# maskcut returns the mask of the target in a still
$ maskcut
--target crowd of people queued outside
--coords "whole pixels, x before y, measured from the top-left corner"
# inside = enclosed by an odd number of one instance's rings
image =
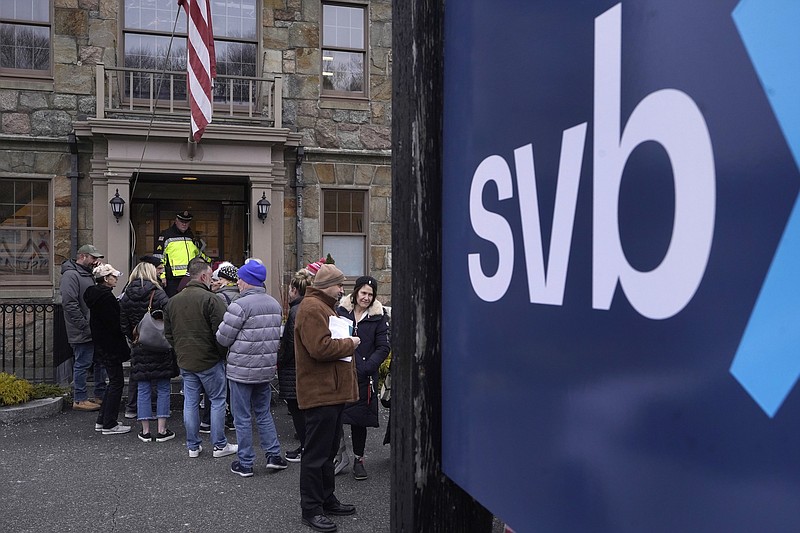
[[[238,267],[226,261],[213,266],[190,230],[191,213],[183,210],[157,240],[154,253],[138,259],[118,297],[113,293],[123,275],[90,243],[79,248],[76,259],[63,263],[61,288],[67,333],[73,352],[73,410],[97,412],[94,429],[103,435],[123,435],[134,428],[120,421],[120,415],[139,421],[138,439],[146,443],[165,443],[176,436],[169,427],[172,378],[182,376],[185,448],[190,458],[198,458],[203,451],[201,434],[208,434],[213,458],[236,455],[229,471],[243,477],[253,477],[256,458],[252,437],[254,422],[268,469],[284,470],[292,463],[300,463],[300,503],[302,523],[319,532],[335,532],[338,526],[328,517],[355,514],[355,506],[340,502],[335,493],[335,476],[346,471],[350,463],[343,426],[349,426],[353,450],[352,473],[356,480],[368,479],[365,460],[367,428],[378,427],[378,370],[390,354],[388,309],[378,299],[378,280],[369,276],[358,277],[352,293],[344,294],[345,275],[328,256],[296,272],[288,283],[285,322],[283,306],[266,289],[267,270],[262,261],[253,257]],[[299,444],[283,453],[270,407],[276,374],[279,398],[286,403]],[[349,334],[332,333],[331,317],[349,320]],[[127,399],[123,405],[124,362],[131,361]],[[94,395],[87,394],[87,376],[94,369]],[[228,441],[226,430],[235,431],[236,443]]]

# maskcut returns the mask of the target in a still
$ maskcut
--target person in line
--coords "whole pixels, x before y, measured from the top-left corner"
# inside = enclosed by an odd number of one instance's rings
[[[178,366],[183,377],[184,397],[184,422],[186,433],[186,441],[189,457],[196,458],[202,451],[201,440],[199,436],[199,398],[201,389],[205,390],[211,403],[211,439],[213,443],[213,457],[218,458],[237,453],[237,444],[230,444],[225,437],[224,424],[226,405],[225,396],[226,386],[224,358],[227,350],[216,341],[216,332],[225,314],[226,306],[210,289],[212,271],[210,265],[199,257],[189,262],[188,271],[191,280],[185,289],[169,300],[164,317],[165,335],[176,354]]]
[[[222,298],[226,305],[229,305],[239,297],[240,291],[238,284],[237,268],[228,261],[221,263],[215,272],[218,280],[216,286],[212,285],[212,289],[216,294]]]
[[[300,462],[305,441],[305,419],[298,405],[296,391],[296,375],[294,337],[294,333],[297,310],[305,294],[307,288],[313,280],[313,276],[308,269],[303,268],[295,273],[289,285],[288,296],[290,305],[278,354],[278,367],[279,395],[287,404],[299,442],[298,448],[285,452],[286,460],[292,462]]]
[[[351,357],[361,340],[357,337],[332,338],[329,326],[330,317],[336,317],[335,305],[343,293],[344,274],[332,264],[323,264],[298,308],[294,332],[298,405],[303,409],[306,423],[305,445],[301,460],[300,484],[302,523],[317,531],[328,533],[335,532],[338,527],[327,515],[350,515],[356,512],[355,506],[341,503],[335,495],[335,481],[333,460],[338,450],[344,404],[358,400],[358,393],[354,362]]]
[[[89,325],[89,309],[83,298],[85,291],[94,284],[92,269],[100,264],[99,260],[105,256],[92,245],[88,244],[79,247],[76,260],[66,260],[61,267],[61,279],[60,288],[67,336],[74,355],[73,374],[73,409],[83,411],[98,411],[106,388],[105,373],[100,363],[94,365],[94,398],[89,398],[87,391],[87,377],[94,358],[94,346]]]
[[[83,297],[90,311],[90,327],[95,346],[94,358],[102,364],[106,370],[109,380],[95,424],[95,430],[107,435],[125,434],[132,428],[118,423],[118,419],[124,385],[123,362],[130,358],[130,351],[121,326],[121,314],[119,302],[112,291],[122,274],[109,264],[103,264],[93,269],[92,273],[96,284],[86,289]]]
[[[255,420],[259,435],[260,444],[266,455],[268,469],[280,470],[288,467],[288,463],[283,459],[276,429],[270,410],[271,396],[270,382],[276,374],[277,355],[280,339],[281,313],[280,304],[271,296],[267,294],[263,285],[266,278],[266,269],[262,263],[250,261],[238,269],[238,285],[240,297],[229,305],[216,334],[217,342],[229,348],[226,367],[238,446],[238,459],[232,462],[230,471],[243,477],[252,477],[255,457],[252,442],[252,426],[251,409],[255,414]]]
[[[170,298],[177,293],[182,279],[187,274],[189,262],[196,257],[202,257],[205,261],[210,262],[196,242],[190,226],[193,215],[187,210],[177,213],[173,224],[168,228],[160,233],[156,241],[153,255],[162,260],[165,269],[166,289],[167,294]]]
[[[379,368],[388,356],[390,350],[389,335],[389,322],[382,304],[377,299],[378,282],[374,277],[362,276],[356,280],[353,292],[340,300],[337,311],[340,316],[350,319],[354,325],[353,333],[362,340],[355,353],[356,371],[358,380],[359,398],[357,402],[346,405],[342,417],[343,423],[351,425],[352,445],[354,454],[353,475],[356,480],[364,480],[368,477],[364,462],[364,454],[368,427],[379,427],[377,386]],[[340,448],[342,454],[339,465],[349,463],[343,437]]]
[[[137,416],[143,428],[137,437],[144,442],[165,442],[175,437],[174,433],[166,427],[170,412],[170,379],[178,375],[174,353],[171,349],[162,350],[135,343],[134,330],[146,313],[150,312],[154,316],[160,314],[163,321],[163,312],[169,300],[159,281],[158,274],[155,266],[148,262],[140,262],[131,272],[127,286],[120,301],[121,313],[121,325],[124,333],[133,344],[129,388],[131,383],[138,383],[137,406]],[[156,417],[152,417],[151,391],[156,390]],[[155,435],[151,434],[150,421],[157,418],[157,431]]]
[[[138,393],[138,384],[132,372],[129,376],[127,402],[126,400],[124,416],[127,419],[137,419]],[[164,272],[164,267],[160,259],[152,255],[145,255],[139,258],[139,264],[145,263],[149,263],[156,269],[157,277],[157,285],[164,288],[164,280],[160,277]],[[131,282],[133,271],[128,282],[123,289],[123,298]],[[141,318],[141,315],[131,327],[131,332]],[[132,340],[127,331],[124,331],[127,337]],[[125,317],[123,312],[123,323]]]

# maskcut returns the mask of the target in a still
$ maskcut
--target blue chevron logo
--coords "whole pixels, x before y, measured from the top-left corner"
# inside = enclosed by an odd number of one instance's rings
[[[796,198],[795,203],[729,371],[733,375],[769,417],[774,417],[800,376],[800,202]],[[742,0],[732,12],[734,21],[790,150],[796,163],[800,169],[800,67],[800,3],[796,0]]]

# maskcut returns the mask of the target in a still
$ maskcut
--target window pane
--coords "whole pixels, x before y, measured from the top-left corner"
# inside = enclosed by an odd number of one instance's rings
[[[1,229],[0,234],[0,272],[10,274],[49,277],[50,237],[49,231],[29,230],[11,230]]]
[[[334,258],[336,262],[336,266],[347,276],[360,276],[365,274],[365,243],[366,241],[364,236],[323,236],[322,243],[322,249],[323,255],[330,253]]]
[[[217,63],[217,75],[224,75],[256,77],[256,45],[247,43],[233,43],[221,41],[216,41],[215,48]],[[229,80],[218,78],[214,88],[214,101],[219,102],[228,102],[232,91],[234,103],[247,103],[251,100],[256,103],[258,84],[252,84],[247,80]]]
[[[324,218],[323,227],[322,232],[337,232],[336,219],[336,213],[325,213]]]
[[[335,91],[364,92],[364,54],[360,53],[343,52],[328,50],[323,50],[323,89]]]
[[[33,276],[49,277],[51,238],[49,227],[49,184],[45,181],[9,180],[0,180],[0,199],[5,200],[0,206],[0,272],[24,277]],[[27,229],[37,227],[39,229]]]
[[[144,29],[154,31],[161,31],[171,33],[174,25],[176,14],[179,18],[176,27],[177,32],[186,33],[187,18],[184,9],[179,7],[176,1],[172,0],[125,0],[125,29]]]
[[[364,39],[363,22],[364,12],[363,8],[357,7],[351,7],[328,5],[325,4],[323,14],[324,21],[323,26],[323,46],[350,48],[364,48]]]
[[[125,67],[150,70],[154,71],[153,75],[142,73],[134,73],[131,80],[131,75],[126,72],[124,81],[126,97],[143,98],[149,98],[152,83],[154,94],[161,100],[169,101],[171,80],[174,100],[186,100],[186,38],[175,38],[171,48],[166,66],[167,75],[161,76],[160,72],[165,70],[165,62],[167,51],[169,47],[169,37],[131,34],[127,34],[125,44]]]
[[[7,68],[49,71],[50,55],[50,28],[17,24],[0,24],[0,68]]]
[[[228,37],[255,40],[256,36],[256,26],[257,20],[255,0],[234,0],[228,1],[212,0],[211,6],[212,14],[212,23],[215,37]]]

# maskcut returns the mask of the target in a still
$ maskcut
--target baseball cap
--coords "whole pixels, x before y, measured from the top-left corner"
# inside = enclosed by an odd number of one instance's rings
[[[96,247],[91,244],[87,244],[80,247],[77,251],[78,254],[85,254],[90,255],[96,258],[103,258],[104,256]]]

